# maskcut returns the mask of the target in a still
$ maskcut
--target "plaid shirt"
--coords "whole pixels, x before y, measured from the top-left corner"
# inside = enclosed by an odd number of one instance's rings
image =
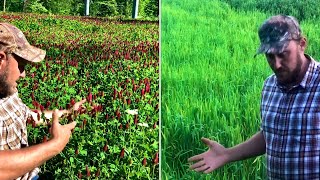
[[[306,55],[311,61],[307,71],[301,83],[290,89],[286,89],[277,85],[277,81],[275,75],[270,76],[265,82],[262,93],[261,112],[262,123],[261,127],[266,143],[267,173],[269,179],[288,179],[292,180],[296,179],[303,180],[320,179],[320,64],[307,55]]]
[[[22,101],[18,96],[18,92],[8,97],[0,99],[0,150],[4,150],[11,149],[11,150],[18,149],[28,146],[27,134],[26,121],[30,114],[30,110]],[[39,173],[39,168],[35,168],[35,169],[21,177],[17,178],[17,180],[30,180]]]

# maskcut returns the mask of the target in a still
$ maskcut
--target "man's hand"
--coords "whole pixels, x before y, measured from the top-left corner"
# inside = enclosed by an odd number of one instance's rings
[[[35,145],[27,147],[21,149],[9,150],[0,150],[0,180],[7,179],[15,179],[41,165],[46,161],[50,159],[61,152],[69,141],[71,134],[71,130],[76,126],[76,121],[66,125],[59,124],[58,111],[59,110],[55,110],[53,114],[53,120],[50,134],[51,133],[52,137],[51,140]]]
[[[248,140],[230,148],[226,148],[214,141],[204,138],[200,139],[210,148],[207,152],[194,156],[188,159],[189,162],[193,162],[195,163],[189,167],[199,172],[209,173],[218,168],[230,162],[238,161],[243,160],[261,155],[266,152],[266,143],[262,131],[259,131]]]
[[[71,109],[72,110],[77,111],[82,105],[82,104],[86,102],[86,99],[84,99],[80,101],[75,103]]]
[[[190,169],[194,169],[195,171],[200,172],[209,173],[218,168],[228,163],[228,158],[227,149],[218,143],[205,138],[200,139],[209,147],[209,150],[201,154],[192,157],[188,159],[189,162],[193,162],[194,164],[190,166]]]
[[[74,121],[71,123],[65,125],[61,125],[59,122],[58,115],[58,110],[55,110],[54,109],[52,117],[53,116],[52,126],[50,129],[50,133],[52,136],[51,140],[56,142],[57,146],[59,152],[61,152],[69,141],[71,134],[72,129],[74,129],[76,125],[76,121]]]
[[[59,118],[65,114],[67,114],[67,115],[71,113],[73,112],[71,111],[77,111],[82,105],[82,104],[86,102],[86,99],[84,99],[80,101],[75,103],[70,109],[66,110],[58,110],[58,114],[57,114]],[[45,115],[47,119],[51,119],[51,116],[49,117],[50,116],[46,115],[50,113],[50,115],[53,113],[51,112],[47,113],[45,113]]]

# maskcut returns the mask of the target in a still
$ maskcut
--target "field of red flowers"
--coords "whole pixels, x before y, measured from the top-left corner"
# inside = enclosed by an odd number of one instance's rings
[[[20,83],[18,89],[23,102],[33,109],[66,109],[83,98],[87,99],[85,107],[62,119],[62,123],[73,121],[78,122],[71,139],[64,151],[41,166],[41,178],[46,179],[159,179],[159,173],[159,73],[159,27],[158,22],[110,20],[102,18],[93,18],[62,16],[42,16],[30,14],[0,14],[0,21],[12,23],[22,30],[31,44],[46,50],[47,54],[44,62],[26,68],[27,75]],[[35,144],[51,139],[46,126],[35,127],[29,120],[28,127],[29,144]],[[126,111],[137,109],[138,114],[132,115]]]

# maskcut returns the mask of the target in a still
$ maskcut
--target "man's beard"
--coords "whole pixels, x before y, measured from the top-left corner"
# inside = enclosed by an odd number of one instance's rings
[[[293,69],[293,70],[289,72],[289,74],[290,72],[289,77],[291,77],[284,82],[280,82],[278,81],[279,84],[283,86],[290,86],[288,87],[299,84],[298,79],[300,74],[302,70],[302,64],[303,61],[301,57],[297,52],[296,59],[297,63],[295,69]]]
[[[8,81],[8,76],[9,72],[7,66],[8,68],[8,64],[5,68],[5,70],[3,74],[4,75],[0,75],[0,98],[4,98],[9,96],[13,94],[14,93],[12,87],[7,81]]]

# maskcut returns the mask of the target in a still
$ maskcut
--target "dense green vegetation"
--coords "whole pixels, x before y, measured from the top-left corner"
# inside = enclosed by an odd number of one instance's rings
[[[320,4],[320,0],[303,0],[305,1],[297,0],[221,0],[224,2],[228,3],[233,9],[238,10],[248,11],[256,10],[262,12],[267,12],[273,14],[289,14],[296,17],[301,20],[310,19],[318,19],[320,16],[320,11],[316,8]]]
[[[77,15],[84,15],[85,9],[85,5],[84,0],[61,0],[57,1],[53,0],[16,0],[4,0],[3,3],[0,3],[0,10],[2,11],[5,4],[5,12],[26,12],[50,14]],[[114,17],[114,16],[126,18],[131,17],[132,11],[133,1],[121,0],[90,0],[90,16],[101,16]],[[142,18],[157,18],[159,14],[159,0],[139,0],[139,11],[138,16]]]
[[[223,2],[206,0],[200,2],[184,0],[176,1],[162,0],[161,35],[161,92],[162,96],[161,105],[162,143],[162,179],[238,179],[253,180],[266,178],[265,160],[263,156],[227,165],[207,175],[190,171],[187,159],[192,156],[206,151],[207,147],[200,141],[200,137],[207,137],[217,141],[226,147],[231,147],[249,138],[260,129],[260,114],[259,110],[261,89],[265,79],[272,73],[263,55],[253,57],[259,45],[257,31],[262,22],[272,14],[267,12],[260,12],[255,9],[249,10],[231,8],[228,4]],[[302,28],[309,41],[307,52],[317,60],[320,56],[320,45],[319,19],[301,21]]]

